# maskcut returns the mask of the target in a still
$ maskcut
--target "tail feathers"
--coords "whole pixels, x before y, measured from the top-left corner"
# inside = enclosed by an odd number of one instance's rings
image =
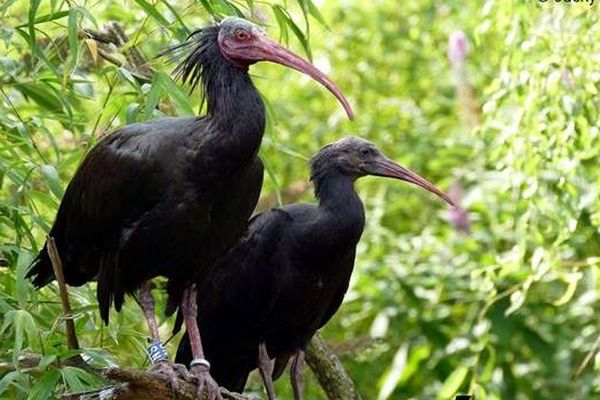
[[[100,315],[105,324],[109,324],[109,312],[112,305],[117,312],[121,311],[124,301],[126,293],[131,293],[131,289],[127,287],[123,279],[124,277],[122,273],[117,267],[118,261],[114,251],[105,252],[98,256],[97,261],[98,280],[97,293],[97,297],[99,304]]]
[[[100,259],[97,293],[97,297],[99,305],[100,315],[105,324],[108,325],[109,321],[109,311],[114,299],[114,290],[113,292],[112,287],[114,272],[114,266],[107,262],[105,254]]]
[[[275,358],[275,363],[272,374],[272,380],[276,380],[282,375],[286,368],[288,364],[289,359],[291,358],[291,354],[283,354]]]
[[[46,285],[55,279],[54,273],[50,259],[48,254],[46,244],[32,263],[26,277],[32,280],[33,285],[37,288],[40,288]]]
[[[70,257],[62,257],[63,267],[66,283],[72,286],[78,286],[98,278],[97,298],[99,303],[100,314],[104,322],[108,325],[110,308],[114,304],[117,311],[120,311],[124,301],[125,289],[121,274],[116,273],[114,252],[88,252],[81,254],[70,253]],[[33,285],[37,288],[41,288],[55,279],[54,270],[47,249],[47,244],[42,249],[31,265],[26,277],[32,280]]]
[[[180,279],[169,279],[166,289],[168,294],[166,307],[165,310],[165,315],[170,316],[174,314],[176,310],[177,311],[182,299],[182,295],[185,288],[184,282]]]
[[[184,321],[183,320],[183,315],[180,308],[179,310],[178,308],[177,312],[172,333],[174,335],[178,333],[181,329]]]

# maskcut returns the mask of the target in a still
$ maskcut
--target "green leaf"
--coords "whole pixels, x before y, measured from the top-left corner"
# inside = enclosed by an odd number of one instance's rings
[[[79,14],[78,7],[75,7],[70,10],[68,21],[68,39],[70,54],[70,60],[68,64],[68,68],[65,69],[65,78],[69,75],[71,70],[75,67],[77,63],[79,47],[78,36],[78,18]]]
[[[579,281],[583,278],[583,274],[580,272],[573,272],[565,275],[564,280],[567,284],[566,290],[563,294],[559,299],[555,300],[553,304],[558,307],[562,306],[568,303],[572,298],[577,288]]]
[[[94,384],[98,382],[98,379],[93,375],[86,371],[75,367],[68,366],[61,368],[60,372],[70,391],[82,391],[87,390],[89,386]]]
[[[280,19],[286,25],[290,28],[302,45],[309,59],[312,60],[312,54],[309,43],[307,38],[302,31],[291,18],[287,12],[282,6],[278,5],[271,6],[281,27]]]
[[[0,335],[3,335],[9,327],[13,324],[15,315],[16,314],[16,310],[9,310],[4,316],[4,320],[1,328],[0,329]]]
[[[40,172],[46,183],[51,191],[57,199],[61,199],[64,193],[58,173],[56,169],[51,165],[42,165],[40,168]]]
[[[161,25],[167,27],[170,25],[169,21],[164,18],[161,13],[157,10],[155,6],[151,4],[144,0],[135,0],[137,4],[141,6],[144,10],[144,11]]]
[[[78,7],[75,7],[82,16],[93,24],[96,29],[98,29],[98,24],[95,17],[94,16],[87,8],[80,6],[76,6]]]
[[[518,310],[522,307],[524,303],[526,298],[526,294],[524,290],[518,290],[511,294],[510,299],[510,307],[506,309],[505,314],[505,316],[508,316],[512,314]]]
[[[28,21],[29,39],[29,43],[33,58],[37,55],[38,51],[38,47],[36,41],[35,21],[36,17],[37,10],[42,0],[30,0],[29,4],[30,4],[29,8],[28,17],[29,17]]]
[[[207,12],[212,15],[216,15],[216,14],[211,4],[208,0],[200,0],[200,2]]]
[[[404,343],[398,349],[393,359],[392,364],[385,374],[380,385],[381,387],[377,399],[380,400],[387,400],[392,394],[403,374],[406,365],[408,352],[409,348],[408,344]]]
[[[164,88],[160,80],[160,74],[156,74],[153,78],[150,89],[147,95],[145,104],[144,109],[144,119],[148,120],[152,118],[155,110],[164,92]]]
[[[217,14],[224,15],[234,15],[238,17],[244,17],[244,13],[237,7],[231,2],[224,0],[213,0],[213,9]]]
[[[329,31],[331,30],[325,19],[322,15],[318,9],[311,0],[302,0],[307,6],[309,14],[312,16]]]
[[[279,27],[280,35],[280,41],[287,44],[289,41],[289,37],[287,27],[287,20],[285,14],[282,10],[280,6],[274,4],[271,8],[276,18]]]
[[[281,187],[277,179],[275,172],[267,158],[261,155],[261,158],[263,162],[265,169],[275,188],[275,190],[278,206],[282,206],[283,205],[283,201],[281,193]]]
[[[8,10],[17,0],[5,0],[2,2],[4,3],[0,5],[0,16],[4,16],[5,14]]]
[[[61,114],[64,114],[63,105],[60,99],[53,90],[50,90],[49,85],[45,83],[27,82],[29,83],[18,83],[13,86],[23,94],[23,95],[32,100],[48,111]]]
[[[28,284],[25,277],[30,265],[32,261],[31,253],[24,250],[22,250],[19,254],[17,262],[16,271],[16,275],[15,290],[18,303],[20,308],[24,308],[26,306],[28,297]]]
[[[46,14],[42,16],[36,17],[33,22],[33,25],[57,20],[69,15],[70,11],[66,10],[57,12],[54,13]],[[25,24],[21,24],[16,26],[15,28],[23,28],[29,26],[29,22]]]
[[[25,334],[27,337],[27,342],[30,346],[35,342],[38,332],[35,323],[31,314],[25,310],[16,310],[13,321],[14,336],[13,353],[13,362],[17,364],[19,356],[24,344]]]
[[[23,374],[19,371],[12,371],[10,372],[9,372],[0,379],[0,395],[7,391],[13,382],[14,382]]]
[[[186,37],[191,33],[189,29],[185,23],[183,19],[179,14],[173,5],[167,0],[161,0],[164,5],[169,9],[176,19],[182,28],[184,33],[185,33],[185,37],[179,37],[180,40],[182,40]]]
[[[459,366],[450,374],[444,382],[438,393],[437,398],[439,400],[446,400],[450,399],[457,393],[464,381],[468,373],[469,369],[463,366]]]
[[[165,91],[173,102],[177,109],[180,115],[196,115],[193,108],[186,93],[178,86],[168,74],[161,73],[157,73],[159,81]]]
[[[140,103],[133,102],[127,106],[125,116],[126,114],[126,124],[132,124],[137,122],[138,120],[138,115],[140,107]]]
[[[37,379],[35,384],[31,390],[27,398],[32,400],[43,399],[50,399],[52,394],[61,376],[61,372],[57,368],[51,367],[45,371],[39,379]]]

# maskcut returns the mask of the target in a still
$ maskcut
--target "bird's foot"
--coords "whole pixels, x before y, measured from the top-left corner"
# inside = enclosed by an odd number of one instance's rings
[[[196,396],[200,398],[204,391],[206,400],[223,400],[218,383],[214,380],[210,374],[208,366],[203,364],[199,365],[197,364],[191,366],[186,380],[195,382],[196,386]]]
[[[151,372],[156,372],[166,376],[172,389],[174,393],[179,393],[180,388],[179,379],[181,372],[179,368],[180,364],[176,365],[167,360],[163,360],[155,363],[150,369]]]

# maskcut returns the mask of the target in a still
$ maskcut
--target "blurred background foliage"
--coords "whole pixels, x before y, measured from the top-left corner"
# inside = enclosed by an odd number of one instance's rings
[[[37,399],[102,386],[102,380],[74,367],[56,368],[54,361],[68,356],[56,285],[35,292],[23,276],[51,224],[64,189],[86,151],[104,135],[120,125],[167,115],[193,115],[201,110],[200,95],[189,93],[168,76],[172,65],[154,57],[167,46],[184,40],[189,31],[216,16],[241,14],[265,24],[271,35],[309,57],[335,80],[353,102],[358,119],[348,123],[340,106],[320,87],[294,71],[263,63],[252,67],[255,82],[269,103],[269,124],[261,152],[269,170],[263,193],[270,199],[313,199],[306,185],[306,161],[319,147],[344,135],[358,135],[376,142],[388,155],[452,192],[465,208],[451,211],[431,195],[403,184],[371,178],[356,183],[367,210],[367,228],[362,239],[351,289],[340,311],[321,333],[342,359],[365,399],[447,399],[458,393],[474,393],[478,399],[600,399],[600,338],[599,155],[600,24],[596,4],[525,1],[410,2],[338,0],[321,1],[133,0],[4,0],[0,5],[0,259],[0,398]],[[95,285],[70,289],[80,343],[94,361],[146,368],[146,326],[134,300],[104,328],[96,310]],[[120,49],[92,40],[87,29],[99,31],[111,20],[120,23],[131,40]],[[38,368],[14,368],[18,357],[28,353],[44,354]],[[307,371],[307,399],[323,397],[322,391]],[[277,388],[282,398],[291,398],[287,379],[281,379]],[[164,320],[160,331],[167,338],[173,321]],[[149,64],[138,64],[131,55],[135,49]],[[261,390],[258,381],[251,382],[250,390]],[[173,355],[178,337],[168,347]]]

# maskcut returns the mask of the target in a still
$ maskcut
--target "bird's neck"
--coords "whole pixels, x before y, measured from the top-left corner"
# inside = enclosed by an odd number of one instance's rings
[[[265,109],[264,104],[248,73],[232,65],[222,57],[214,62],[218,63],[218,75],[207,78],[205,91],[207,103],[207,118],[234,140],[238,140],[236,136],[258,139],[259,143],[265,129]]]
[[[329,171],[320,174],[316,174],[312,177],[315,188],[315,194],[319,201],[319,207],[325,210],[343,223],[343,225],[350,224],[357,228],[359,237],[364,226],[365,214],[363,204],[354,188],[354,179],[348,175],[340,173],[336,171]]]

